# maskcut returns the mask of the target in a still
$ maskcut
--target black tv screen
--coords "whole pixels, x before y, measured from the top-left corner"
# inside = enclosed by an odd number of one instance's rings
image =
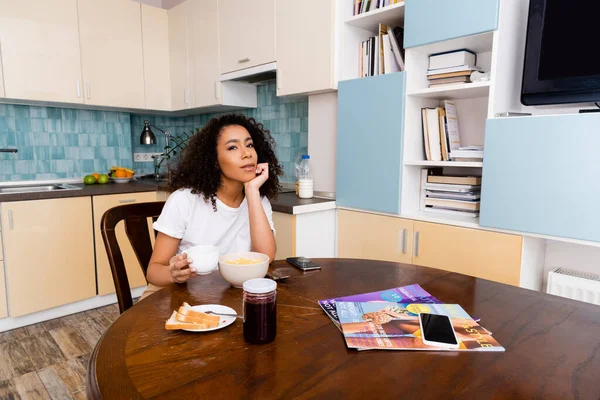
[[[521,102],[525,105],[542,105],[566,103],[576,103],[600,101],[600,56],[595,45],[598,36],[600,21],[600,1],[594,0],[530,0],[521,97]]]

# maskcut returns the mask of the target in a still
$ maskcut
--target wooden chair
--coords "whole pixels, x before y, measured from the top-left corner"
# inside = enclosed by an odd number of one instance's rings
[[[123,258],[116,236],[115,227],[120,221],[124,221],[126,234],[131,244],[145,276],[153,250],[148,225],[147,219],[152,217],[155,222],[161,212],[165,203],[165,201],[122,205],[107,210],[101,218],[100,229],[107,253],[116,291],[121,314],[133,305],[131,291]]]

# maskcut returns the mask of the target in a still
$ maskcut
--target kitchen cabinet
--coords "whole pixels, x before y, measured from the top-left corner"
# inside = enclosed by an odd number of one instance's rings
[[[5,97],[4,84],[3,71],[2,64],[0,61],[0,97]],[[1,37],[0,38],[0,60],[2,55]]]
[[[498,26],[499,4],[501,0],[456,0],[452,1],[426,0],[406,0],[405,13],[404,47],[408,48],[480,33],[496,30]]]
[[[330,90],[335,87],[333,74],[334,70],[334,12],[335,2],[331,1],[325,2],[321,0],[278,0],[276,6],[276,29],[277,95],[281,96]],[[311,22],[307,29],[307,21]]]
[[[77,0],[0,0],[0,49],[1,53],[0,94],[10,98],[17,99],[73,103],[83,103],[82,75],[78,26]],[[89,50],[96,51],[96,47]],[[1,88],[4,81],[4,90]],[[94,0],[88,0],[94,4]]]
[[[391,261],[412,264],[412,255],[413,221],[399,218],[346,210],[338,210],[338,258],[356,258]]]
[[[218,29],[219,13],[217,1],[188,0],[191,20],[189,22],[191,32],[190,36],[191,62],[193,66],[192,87],[193,87],[192,100],[193,107],[204,107],[221,103],[221,84],[219,78],[219,44]]]
[[[597,159],[597,150],[600,145],[598,130],[600,115],[593,113],[586,114],[552,115],[488,119],[486,124],[480,224],[487,227],[598,242],[600,238],[600,215],[597,211],[597,196],[600,192],[600,181],[594,178],[600,173],[600,168]],[[549,155],[537,158],[536,154]]]
[[[499,282],[518,286],[520,282],[522,240],[521,236],[451,226],[418,221],[414,221],[414,243],[413,264],[420,265],[450,271]]]
[[[338,101],[336,168],[336,202],[338,206],[367,210],[399,214],[402,184],[402,167],[405,90],[405,71],[390,74],[344,81],[339,82]]]
[[[90,197],[76,197],[72,198],[0,203],[4,245],[4,260],[6,271],[10,317],[16,317],[93,297],[96,293],[96,287],[94,257],[94,241],[92,225],[92,207]]]
[[[170,82],[169,37],[168,14],[167,10],[143,4],[141,5],[142,25],[144,68],[145,98],[146,108],[152,110],[171,110],[171,91]]]
[[[93,221],[95,238],[96,254],[96,264],[98,295],[103,295],[114,293],[115,289],[112,274],[105,247],[100,230],[100,226],[101,218],[108,209],[125,204],[148,202],[157,201],[157,192],[142,192],[136,193],[96,196],[93,197]],[[140,264],[126,235],[123,221],[116,225],[116,234],[124,261],[130,286],[132,289],[138,287],[145,286],[147,282],[141,268]],[[151,219],[149,219],[149,223],[150,233],[154,232],[151,226]]]
[[[220,73],[222,74],[276,61],[275,40],[275,0],[219,0],[218,4],[219,8],[218,28],[219,36],[220,64]]]
[[[119,0],[78,0],[79,27],[81,48],[81,60],[86,104],[95,105],[141,109],[145,109],[144,82],[144,60],[142,42],[141,3]]]
[[[188,43],[191,41],[188,32],[192,30],[190,26],[191,20],[188,16],[188,10],[192,1],[188,0],[168,10],[169,48],[171,91],[171,102],[173,110],[179,110],[191,107],[190,98],[190,86],[191,64],[189,57]]]
[[[277,248],[275,259],[280,260],[290,257],[294,257],[296,254],[296,216],[292,214],[274,212],[272,217],[276,232],[276,236],[275,236]]]

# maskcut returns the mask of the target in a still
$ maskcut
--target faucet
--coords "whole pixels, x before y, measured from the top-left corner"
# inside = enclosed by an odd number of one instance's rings
[[[18,149],[8,149],[0,148],[0,153],[17,153],[18,151]]]

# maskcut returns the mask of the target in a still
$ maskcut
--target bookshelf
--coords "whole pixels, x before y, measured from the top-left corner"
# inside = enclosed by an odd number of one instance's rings
[[[378,34],[379,24],[382,23],[389,26],[404,26],[405,8],[405,1],[361,14],[353,16],[353,2],[348,0],[336,0],[337,11],[336,32],[336,42],[337,52],[336,56],[338,68],[336,72],[337,78],[340,81],[359,78],[359,54],[360,44],[369,38]]]
[[[406,161],[404,164],[408,166],[434,167],[442,167],[465,168],[483,168],[483,162],[467,162],[445,161],[428,161],[422,160],[424,161]]]
[[[375,32],[378,29],[379,23],[390,25],[398,24],[399,21],[404,21],[405,2],[401,0],[401,2],[365,13],[349,17],[345,21],[346,24],[361,29]]]
[[[406,95],[439,100],[450,99],[479,98],[489,96],[490,81],[482,82],[466,83],[458,85],[452,85],[430,88],[421,89],[414,92],[408,92]]]

